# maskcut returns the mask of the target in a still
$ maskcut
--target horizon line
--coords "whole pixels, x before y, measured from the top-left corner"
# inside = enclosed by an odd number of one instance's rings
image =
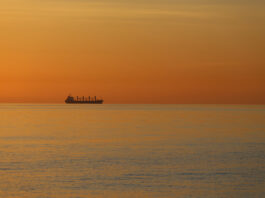
[[[265,103],[105,103],[103,104],[97,104],[100,105],[265,105]],[[68,105],[90,105],[88,104],[67,104],[63,102],[0,102],[0,104],[54,104],[63,105],[61,104]]]

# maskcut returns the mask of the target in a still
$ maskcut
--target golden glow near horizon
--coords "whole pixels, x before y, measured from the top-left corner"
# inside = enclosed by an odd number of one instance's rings
[[[242,0],[229,1],[225,0],[143,0],[136,1],[106,0],[100,1],[86,0],[0,0],[0,102],[62,102],[69,93],[76,95],[95,95],[104,97],[107,103],[242,103],[265,104],[265,38],[265,2],[257,0],[248,1]]]

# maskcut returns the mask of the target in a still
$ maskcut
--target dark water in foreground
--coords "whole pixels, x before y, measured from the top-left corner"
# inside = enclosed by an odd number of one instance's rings
[[[241,197],[265,197],[265,106],[199,105],[43,105],[4,104],[0,106],[0,197],[18,197],[22,198],[41,197],[56,197],[60,198],[75,197],[200,197]]]

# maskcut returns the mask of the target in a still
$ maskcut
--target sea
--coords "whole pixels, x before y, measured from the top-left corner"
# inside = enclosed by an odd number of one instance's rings
[[[102,198],[152,198],[158,197],[169,198],[173,197],[190,198],[265,198],[265,105],[126,105],[106,104],[102,105],[54,104],[0,104],[0,198],[85,198],[89,197]]]

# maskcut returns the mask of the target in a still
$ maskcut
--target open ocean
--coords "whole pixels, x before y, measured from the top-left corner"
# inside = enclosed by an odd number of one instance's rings
[[[138,197],[152,197],[211,198],[215,197],[244,198],[258,198],[265,197],[265,106],[217,105],[91,105],[74,105],[8,104],[0,104],[0,198],[59,198],[108,197],[115,198]]]

